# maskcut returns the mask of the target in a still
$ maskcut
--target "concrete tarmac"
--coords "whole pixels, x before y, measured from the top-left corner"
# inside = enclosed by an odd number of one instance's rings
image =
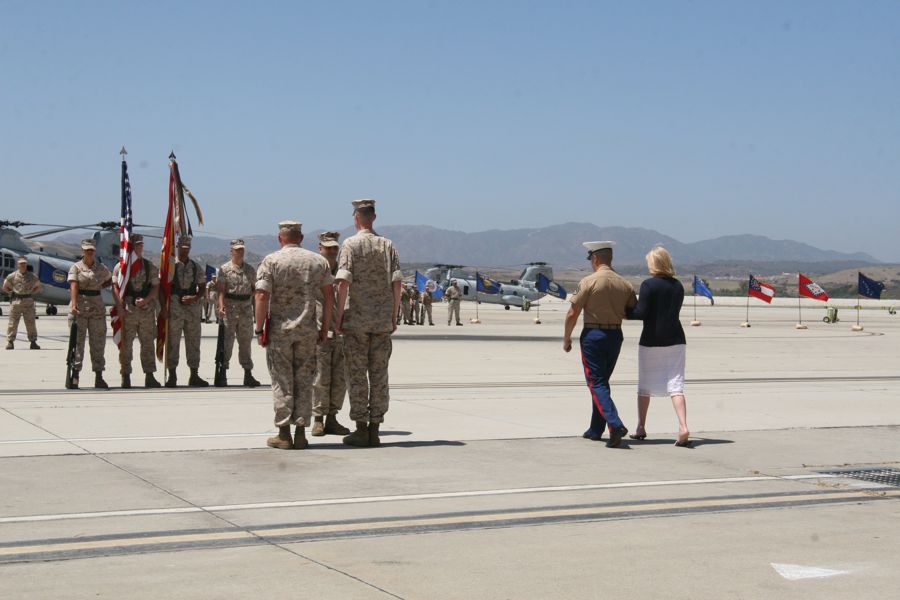
[[[299,594],[322,598],[610,598],[891,598],[900,587],[900,369],[900,318],[880,309],[862,311],[863,332],[850,331],[856,313],[842,308],[840,323],[824,324],[821,303],[804,303],[805,330],[797,330],[797,300],[751,305],[751,329],[737,326],[746,319],[745,301],[724,301],[698,307],[701,327],[690,327],[691,305],[682,312],[688,341],[687,403],[694,448],[675,448],[676,420],[668,398],[653,399],[646,441],[630,441],[617,450],[580,438],[591,412],[578,352],[562,353],[561,332],[566,303],[551,300],[528,313],[483,303],[475,326],[473,304],[463,303],[464,327],[446,326],[444,306],[435,306],[436,326],[401,326],[395,336],[391,372],[391,404],[379,449],[347,449],[337,437],[314,438],[305,452],[266,449],[265,440],[274,430],[264,350],[254,346],[255,373],[265,387],[245,389],[236,364],[227,389],[120,390],[116,349],[107,344],[109,391],[94,390],[87,371],[80,391],[63,390],[66,318],[42,316],[38,322],[42,351],[29,351],[22,331],[15,350],[0,353],[0,587],[2,598],[232,598]],[[623,351],[614,377],[613,396],[628,427],[634,429],[639,323],[625,323]],[[204,325],[201,375],[212,379],[216,326]]]

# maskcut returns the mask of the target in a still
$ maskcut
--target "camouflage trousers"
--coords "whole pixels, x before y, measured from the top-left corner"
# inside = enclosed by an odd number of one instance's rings
[[[392,350],[391,333],[367,333],[345,332],[344,337],[344,345],[347,367],[350,407],[350,418],[354,421],[366,421],[374,423],[382,423],[389,406],[389,387],[388,368]]]
[[[410,323],[410,315],[411,311],[410,306],[408,302],[401,302],[401,308],[403,315],[403,323]]]
[[[7,338],[8,342],[13,342],[16,338],[20,319],[24,320],[25,326],[29,341],[33,342],[37,340],[37,335],[35,315],[35,304],[33,298],[24,298],[13,300],[10,305],[10,312],[7,331]]]
[[[186,361],[189,369],[198,369],[200,364],[201,314],[201,308],[199,304],[187,305],[180,304],[177,297],[173,296],[171,302],[167,341],[167,368],[172,371],[178,366],[180,357],[180,342],[183,333],[185,339]]]
[[[89,301],[80,296],[78,303],[79,315],[75,316],[75,321],[77,325],[77,339],[73,366],[74,370],[81,371],[83,366],[85,339],[88,336],[92,370],[96,372],[102,372],[105,368],[105,348],[107,327],[105,307],[99,299]]]
[[[248,370],[254,368],[251,356],[251,345],[254,339],[253,314],[252,306],[249,301],[232,301],[226,299],[224,323],[225,327],[224,348],[225,367],[227,370],[232,356],[234,343],[236,337],[239,350],[239,362],[243,369]]]
[[[123,342],[119,357],[122,374],[132,374],[132,369],[134,340],[137,336],[140,346],[140,357],[143,373],[152,373],[157,370],[155,352],[155,344],[157,333],[156,312],[153,307],[139,308],[132,305],[125,311],[122,334]]]
[[[313,413],[317,418],[337,414],[342,408],[346,391],[346,365],[344,357],[344,346],[342,338],[336,337],[327,340],[317,348],[316,375],[314,385]]]
[[[292,424],[303,427],[310,425],[312,409],[312,395],[316,364],[316,349],[317,333],[305,331],[288,333],[273,331],[266,349],[267,362],[272,383],[275,418],[275,425],[280,427]]]
[[[453,321],[454,314],[455,316],[455,322],[460,323],[460,300],[450,300],[448,307],[448,325]]]
[[[420,323],[424,324],[424,318],[427,314],[428,323],[433,325],[432,304],[423,304],[423,314],[420,319]]]
[[[417,302],[413,304],[411,316],[411,322],[415,324],[422,324],[421,304]]]

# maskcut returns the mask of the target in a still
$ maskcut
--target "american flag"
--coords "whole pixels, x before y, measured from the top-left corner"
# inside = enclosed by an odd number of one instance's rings
[[[131,241],[133,226],[132,197],[131,190],[123,148],[122,173],[122,192],[120,230],[120,247],[119,268],[116,282],[119,292],[120,298],[123,298],[130,278],[141,268],[140,260],[135,254]],[[123,316],[115,305],[111,311],[111,323],[113,331],[113,340],[120,349],[123,343],[122,329],[124,324]]]

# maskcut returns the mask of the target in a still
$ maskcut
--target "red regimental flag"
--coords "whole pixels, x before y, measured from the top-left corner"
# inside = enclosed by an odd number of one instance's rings
[[[799,295],[813,299],[823,301],[828,301],[829,297],[825,290],[816,283],[801,273],[799,273]]]
[[[167,217],[165,223],[160,262],[160,284],[159,293],[160,311],[157,323],[157,330],[156,355],[158,360],[162,360],[165,352],[167,337],[171,292],[171,285],[174,275],[175,249],[175,209],[176,187],[175,167],[174,162],[170,164],[170,178]]]

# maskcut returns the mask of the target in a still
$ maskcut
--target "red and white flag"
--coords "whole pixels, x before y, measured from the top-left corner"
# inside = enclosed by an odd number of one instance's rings
[[[120,299],[123,297],[131,276],[140,270],[141,262],[134,252],[132,241],[133,219],[131,190],[123,148],[122,173],[122,191],[120,233],[120,247],[119,268],[116,281]],[[124,316],[120,312],[118,307],[114,306],[111,311],[111,325],[113,332],[113,339],[118,347],[122,349],[123,339],[122,333]]]
[[[770,304],[775,295],[775,287],[769,284],[758,281],[752,274],[749,276],[748,295],[755,297]]]
[[[179,193],[178,187],[177,164],[171,155],[170,160],[170,176],[167,213],[164,229],[160,261],[160,283],[159,294],[160,310],[157,320],[157,330],[156,353],[157,359],[161,361],[165,354],[167,340],[172,281],[174,277],[175,263],[176,205]]]
[[[828,301],[829,297],[824,289],[812,280],[807,277],[802,273],[798,273],[799,277],[799,295],[813,299],[823,301]]]

